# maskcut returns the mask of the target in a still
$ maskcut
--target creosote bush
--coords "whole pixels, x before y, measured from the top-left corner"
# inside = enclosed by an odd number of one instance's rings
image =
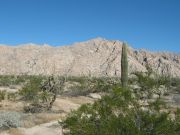
[[[111,77],[112,78],[108,77],[98,77],[100,78],[94,77],[67,77],[65,82],[74,83],[69,89],[68,95],[74,96],[78,96],[83,95],[85,96],[89,94],[89,93],[100,92],[108,92],[112,91],[113,86],[119,83],[119,78]]]
[[[38,93],[40,92],[40,88],[41,84],[43,78],[40,76],[31,76],[33,77],[29,77],[28,81],[26,83],[22,89],[22,90],[19,91],[19,93],[22,97],[23,100],[30,101],[34,101],[38,100],[39,96],[38,98]]]
[[[136,99],[131,96],[131,92],[127,89],[123,89],[117,86],[113,89],[113,93],[109,96],[105,96],[101,99],[97,101],[93,104],[87,104],[83,105],[76,111],[72,111],[63,122],[58,122],[63,126],[63,130],[68,129],[65,135],[179,135],[180,131],[180,112],[178,109],[176,112],[175,120],[171,119],[169,113],[161,113],[158,108],[161,107],[161,103],[157,101],[155,104],[152,104],[148,111],[143,111],[138,104]]]
[[[179,93],[180,93],[180,78],[172,78],[171,80],[171,84],[174,88],[175,86],[175,90]]]
[[[129,81],[130,84],[134,84],[139,86],[140,88],[139,95],[140,95],[144,92],[148,93],[149,98],[154,93],[159,95],[159,97],[165,94],[167,95],[172,91],[175,89],[177,90],[178,88],[178,84],[180,84],[180,83],[177,78],[173,78],[169,76],[165,75],[160,75],[153,73],[149,73],[149,70],[147,73],[139,72],[131,73],[136,76],[135,78],[131,78]]]
[[[8,95],[8,100],[13,101],[15,101],[18,96],[19,93],[17,92],[13,92],[15,93],[8,93],[7,97]]]
[[[18,85],[25,82],[26,80],[31,78],[33,76],[21,75],[16,75],[18,76],[12,75],[0,75],[0,86],[7,86],[14,85]]]
[[[0,101],[1,101],[5,99],[6,91],[0,91]]]
[[[141,72],[134,72],[136,73],[132,73],[137,76],[137,84],[141,87],[143,91],[150,90],[151,90],[157,86],[157,81],[153,78],[152,78],[146,74]]]

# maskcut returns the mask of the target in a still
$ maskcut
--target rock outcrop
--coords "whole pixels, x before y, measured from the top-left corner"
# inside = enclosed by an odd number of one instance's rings
[[[118,41],[109,41],[101,38],[97,38],[84,42],[76,43],[70,46],[64,46],[54,47],[46,45],[24,44],[26,45],[12,46],[0,45],[0,74],[3,75],[48,75],[52,74],[78,76],[82,75],[91,76],[120,76],[121,72],[121,68],[120,64],[121,60],[121,54],[122,42]],[[128,53],[129,69],[130,72],[140,71],[144,72],[147,71],[146,67],[147,63],[156,73],[163,74],[170,75],[176,77],[180,77],[180,54],[176,54],[163,52],[151,52],[144,50],[136,50],[129,47]]]

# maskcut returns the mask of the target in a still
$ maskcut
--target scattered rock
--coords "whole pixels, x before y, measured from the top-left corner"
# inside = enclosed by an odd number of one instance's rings
[[[162,95],[163,95],[167,92],[167,88],[163,85],[160,85],[159,89],[158,87],[158,92]]]
[[[140,90],[142,88],[138,85],[130,85],[130,88],[134,90]]]
[[[94,99],[101,99],[101,95],[100,95],[96,93],[91,93],[87,96]]]
[[[159,95],[154,93],[153,93],[151,98],[154,99],[160,98],[159,97]]]

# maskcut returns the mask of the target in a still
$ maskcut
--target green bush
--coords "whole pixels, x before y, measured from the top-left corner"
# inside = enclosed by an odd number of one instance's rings
[[[33,77],[29,77],[29,81],[25,83],[27,84],[22,88],[23,89],[19,91],[19,93],[22,97],[23,100],[31,101],[35,101],[38,100],[39,96],[38,93],[40,92],[40,88],[41,84],[43,78],[40,76],[31,76]]]
[[[10,100],[15,101],[18,96],[18,92],[14,92],[16,93],[8,93],[8,94],[7,97],[8,95],[8,100]]]
[[[155,103],[156,107],[149,108],[149,111],[143,111],[138,104],[134,98],[133,99],[129,90],[125,90],[115,86],[113,93],[109,96],[104,96],[101,100],[97,101],[93,104],[89,104],[83,105],[76,111],[72,111],[62,123],[60,123],[63,127],[63,129],[67,129],[70,131],[65,133],[67,135],[179,135],[180,130],[179,126],[180,122],[180,115],[176,115],[177,118],[174,120],[171,119],[168,113],[161,113],[155,109],[161,102]]]
[[[112,92],[112,90],[114,86],[119,84],[120,80],[120,78],[114,77],[102,77],[98,78],[92,78],[92,83],[94,84],[92,90],[93,88],[93,92]]]
[[[26,81],[28,77],[29,76],[21,76],[7,75],[0,75],[0,86],[4,86],[17,85],[22,83]]]
[[[171,85],[175,87],[180,86],[180,78],[172,78],[171,83]]]
[[[8,86],[14,83],[15,79],[15,77],[14,76],[6,75],[1,75],[0,78],[0,86]]]
[[[49,110],[53,107],[52,106],[56,99],[58,94],[63,90],[65,80],[64,77],[54,76],[47,76],[46,78],[41,76],[32,76],[26,84],[19,92],[19,94],[23,100],[31,102],[31,103],[24,107],[24,111],[27,112],[34,112],[32,113],[39,112]]]
[[[155,78],[157,87],[161,86],[159,85],[163,85],[167,88],[170,89],[170,88],[172,84],[172,80],[171,82],[172,78],[170,76],[166,75],[157,75],[156,80]]]
[[[175,87],[175,90],[180,93],[180,78],[172,78],[171,83],[172,86]]]
[[[1,101],[5,99],[6,91],[0,91],[0,101]]]
[[[0,75],[0,86],[6,86],[15,85],[19,85],[28,81],[29,80],[33,80],[33,78],[45,78],[45,76],[41,76],[27,75]]]
[[[154,74],[154,77],[149,76],[149,74],[148,73],[137,72],[133,73],[133,74],[137,76],[138,80],[137,81],[141,87],[143,87],[144,90],[149,89],[155,88],[153,87],[159,88],[160,85],[163,85],[168,88],[171,86],[172,86],[173,78],[169,77],[171,76],[165,75],[160,75]],[[175,85],[178,82],[174,82]],[[173,80],[177,81],[176,79]]]
[[[70,82],[74,83],[70,88],[69,95],[74,96],[85,95],[83,96],[90,94],[88,93],[99,92],[108,92],[112,91],[113,86],[119,83],[119,78],[107,77],[98,77],[100,78],[92,77],[69,77],[65,80],[68,82]]]
[[[152,89],[157,86],[157,84],[156,80],[141,72],[135,72],[137,73],[133,73],[137,76],[137,82],[142,89],[144,91]]]
[[[91,88],[92,84],[91,86],[91,82],[90,78],[86,77],[72,77],[66,80],[73,83],[75,82],[75,84],[73,84],[70,88],[68,95],[74,96],[87,95],[89,93],[90,93]]]

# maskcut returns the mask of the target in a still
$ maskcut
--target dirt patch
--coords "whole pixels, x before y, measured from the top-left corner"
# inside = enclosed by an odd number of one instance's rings
[[[65,118],[66,114],[70,112],[72,110],[74,110],[80,107],[81,104],[89,103],[93,103],[95,101],[91,98],[82,96],[76,97],[72,97],[58,96],[54,104],[53,105],[52,110],[48,112],[38,113],[33,114],[29,113],[29,114],[24,113],[22,116],[22,126],[21,128],[11,129],[10,130],[1,132],[0,135],[62,135],[61,127],[58,124],[58,120]],[[23,111],[24,103],[20,101],[16,102],[6,101],[4,101],[0,103],[2,106],[0,107],[0,111],[16,111],[22,113]]]

